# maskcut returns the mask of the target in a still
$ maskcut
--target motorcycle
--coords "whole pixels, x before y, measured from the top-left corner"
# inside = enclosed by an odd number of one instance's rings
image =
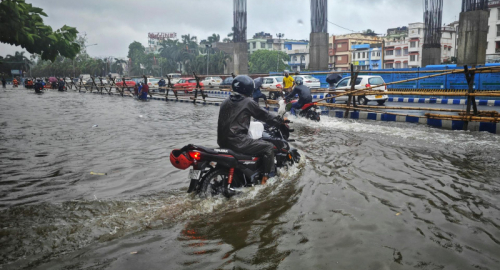
[[[311,102],[313,103],[308,103],[302,106],[299,112],[298,111],[298,116],[307,118],[308,119],[315,121],[320,121],[320,117],[321,111],[316,102]],[[292,100],[286,104],[286,111],[290,111],[294,103],[299,102],[296,100]],[[279,101],[282,102],[286,102],[284,101]]]
[[[239,193],[237,188],[248,187],[259,185],[263,175],[263,165],[260,158],[235,152],[229,149],[224,149],[207,147],[190,144],[180,149],[173,150],[170,155],[170,160],[173,166],[179,169],[185,170],[191,167],[189,174],[190,184],[187,193],[195,192],[200,195],[205,197],[214,196],[221,194],[229,198]],[[261,139],[270,142],[274,145],[275,161],[276,169],[290,166],[300,161],[300,153],[295,149],[290,147],[289,143],[295,140],[289,139],[290,133],[294,131],[289,126],[290,121],[285,120],[278,126],[272,126],[259,122],[252,122],[250,126],[249,133],[254,139]]]

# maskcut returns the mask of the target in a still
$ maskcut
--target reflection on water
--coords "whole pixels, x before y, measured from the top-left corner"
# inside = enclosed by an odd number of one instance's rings
[[[0,99],[0,266],[5,269],[292,269],[498,269],[500,249],[500,167],[500,137],[493,134],[442,130],[406,123],[385,123],[324,118],[319,124],[300,119],[294,120],[296,146],[304,155],[301,165],[286,170],[268,186],[247,189],[241,197],[229,200],[218,198],[203,200],[187,194],[187,172],[174,169],[167,160],[170,150],[188,143],[215,145],[218,107],[160,102],[138,102],[132,99],[86,94],[50,92],[40,96],[21,91],[1,91]],[[91,171],[108,175],[91,175]]]

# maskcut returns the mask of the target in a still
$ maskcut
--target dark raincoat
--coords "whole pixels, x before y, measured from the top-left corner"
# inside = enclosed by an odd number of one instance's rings
[[[251,117],[267,123],[271,125],[276,125],[280,123],[279,116],[270,113],[266,110],[262,108],[250,98],[245,97],[234,93],[221,104],[219,115],[217,134],[217,142],[220,147],[229,149],[243,154],[252,155],[259,155],[267,152],[272,151],[273,147],[272,143],[261,140],[253,140],[248,134],[248,130],[250,125]]]
[[[287,95],[285,99],[296,97],[295,96],[297,93],[299,97],[298,103],[304,105],[308,103],[311,103],[312,101],[311,91],[310,88],[304,85],[296,85],[292,92],[288,95]]]

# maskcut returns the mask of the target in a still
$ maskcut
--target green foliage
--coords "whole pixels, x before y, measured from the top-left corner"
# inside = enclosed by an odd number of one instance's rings
[[[80,50],[80,45],[75,42],[78,32],[75,28],[64,25],[61,29],[59,29],[54,32],[50,26],[44,24],[41,16],[47,16],[41,8],[34,7],[23,0],[2,0],[0,3],[0,42],[23,47],[29,52],[39,54],[43,60],[49,60],[54,61],[59,54],[69,58],[74,58]]]
[[[276,71],[278,61],[278,71],[282,71],[290,68],[289,66],[282,61],[288,62],[291,58],[284,52],[280,51],[258,50],[250,54],[249,63],[249,73],[267,73]]]

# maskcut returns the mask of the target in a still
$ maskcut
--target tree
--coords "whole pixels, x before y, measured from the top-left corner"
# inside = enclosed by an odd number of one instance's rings
[[[133,41],[129,46],[129,51],[127,56],[131,61],[130,72],[131,70],[131,75],[142,75],[143,72],[141,68],[141,64],[144,65],[146,61],[146,57],[145,50],[144,46],[140,43],[136,41]]]
[[[272,71],[276,71],[277,63],[278,65],[278,71],[282,71],[286,69],[290,69],[288,65],[284,63],[290,60],[289,55],[284,52],[280,51],[258,50],[251,54],[249,60],[249,64],[250,68],[249,69],[250,73],[268,73]]]
[[[78,32],[75,28],[64,25],[61,29],[59,29],[54,32],[50,26],[44,24],[41,16],[47,17],[42,8],[33,7],[32,4],[25,3],[25,0],[4,0],[0,2],[0,42],[23,47],[30,53],[35,53],[41,55],[42,60],[48,60],[55,61],[56,57],[60,55],[70,58],[74,58],[80,50],[80,45],[75,41]]]

